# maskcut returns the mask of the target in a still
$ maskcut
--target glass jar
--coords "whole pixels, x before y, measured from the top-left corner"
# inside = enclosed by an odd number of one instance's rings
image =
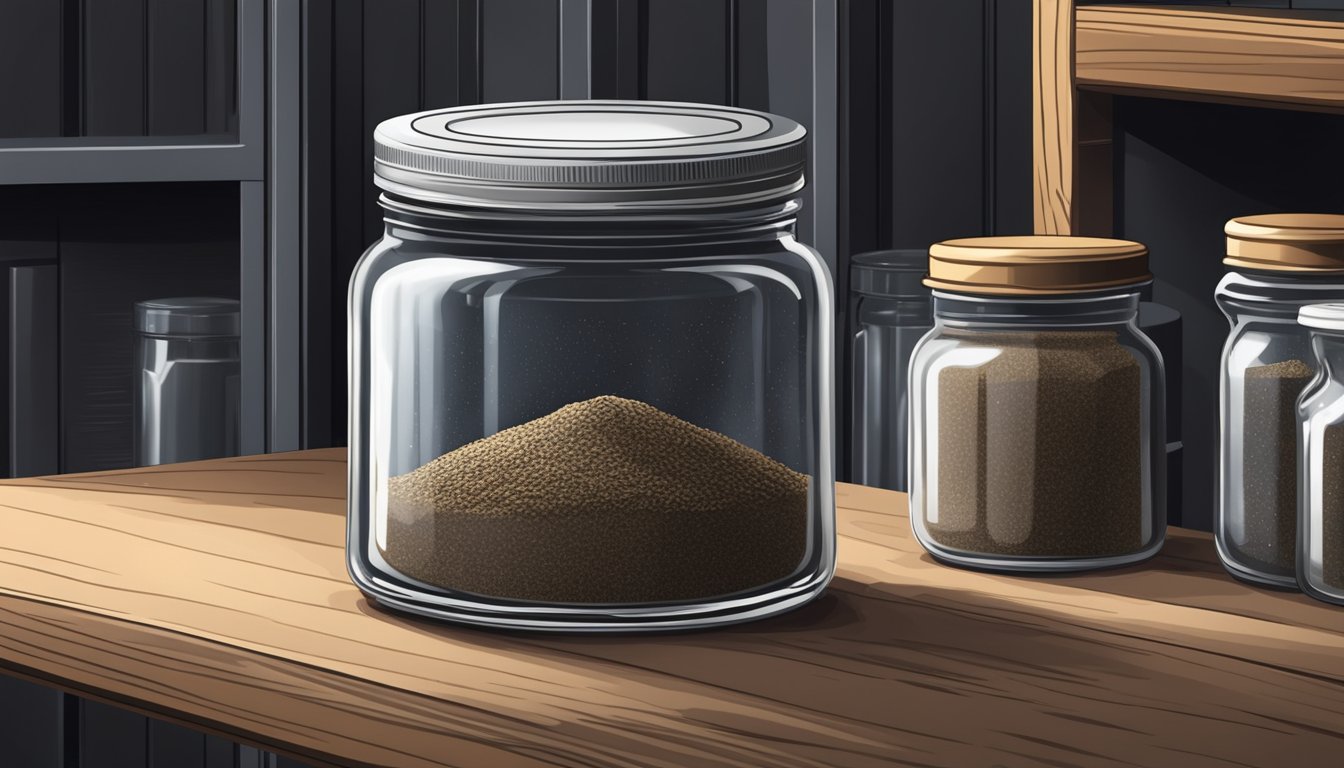
[[[1219,283],[1214,298],[1232,326],[1223,349],[1220,377],[1221,430],[1219,499],[1213,526],[1220,560],[1232,575],[1258,584],[1295,589],[1298,500],[1297,422],[1296,403],[1316,371],[1307,329],[1297,323],[1299,309],[1308,304],[1344,300],[1344,215],[1273,214],[1233,219],[1226,224],[1227,256],[1223,263],[1232,268]]]
[[[1325,601],[1344,605],[1344,303],[1306,306],[1299,311],[1299,324],[1309,329],[1315,366],[1319,373],[1306,388],[1297,406],[1299,471],[1299,502],[1297,568],[1297,582],[1306,594]]]
[[[911,415],[910,498],[912,523],[917,540],[938,560],[957,565],[1004,571],[1080,570],[1130,564],[1156,554],[1164,539],[1166,522],[1164,370],[1160,352],[1136,325],[1141,287],[1151,281],[1143,245],[1110,239],[1042,236],[975,238],[936,243],[930,250],[927,285],[934,289],[934,327],[916,347],[910,370]]]
[[[136,374],[134,393],[134,447],[137,467],[238,455],[241,423],[240,398],[240,333],[239,302],[234,298],[186,297],[140,301],[134,305]]]
[[[833,286],[824,260],[793,237],[805,157],[804,130],[791,120],[748,110],[655,102],[571,101],[465,107],[393,118],[375,131],[376,182],[383,190],[386,232],[363,256],[351,281],[349,567],[355,583],[385,606],[464,623],[541,630],[646,630],[709,626],[763,617],[801,605],[821,592],[834,571],[833,404]]]
[[[851,366],[852,400],[850,480],[858,484],[905,492],[907,488],[907,466],[908,404],[906,387],[910,357],[916,343],[932,326],[932,303],[930,291],[922,285],[928,253],[923,250],[886,250],[855,255],[851,260],[851,294],[849,316],[854,319],[851,340]]]

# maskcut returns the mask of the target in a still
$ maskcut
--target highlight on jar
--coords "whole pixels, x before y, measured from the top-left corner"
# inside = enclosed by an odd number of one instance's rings
[[[1162,353],[1138,325],[1141,289],[1151,281],[1147,249],[1138,243],[1109,239],[1061,236],[971,238],[946,241],[931,246],[925,283],[933,292],[933,327],[913,350],[909,371],[910,422],[909,471],[911,520],[916,539],[935,559],[948,564],[988,570],[1035,572],[1086,570],[1132,564],[1153,556],[1163,544],[1166,522],[1166,391]]]
[[[760,618],[800,606],[820,594],[835,571],[833,439],[834,284],[825,261],[794,237],[805,168],[805,130],[791,119],[742,109],[650,102],[588,101],[485,105],[407,115],[381,123],[375,134],[375,168],[387,230],[363,257],[351,281],[351,431],[348,563],[354,581],[381,606],[463,623],[539,630],[636,631],[705,627]]]

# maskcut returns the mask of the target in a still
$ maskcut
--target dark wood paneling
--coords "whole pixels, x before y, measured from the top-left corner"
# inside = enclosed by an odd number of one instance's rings
[[[85,0],[83,8],[83,34],[84,46],[83,69],[83,133],[92,136],[120,136],[143,135],[146,129],[145,70],[146,31],[145,0]]]
[[[559,97],[559,0],[491,0],[481,3],[481,49],[483,100],[487,102],[503,102],[554,99]]]
[[[56,690],[8,677],[0,677],[0,708],[3,712],[0,722],[0,754],[4,754],[4,764],[29,768],[67,768],[64,757],[63,719],[64,715],[64,694]]]
[[[95,701],[81,700],[80,748],[77,768],[145,768],[148,764],[147,735],[148,719],[141,715]]]
[[[591,92],[594,99],[638,99],[641,88],[641,36],[643,3],[639,0],[591,0]]]
[[[643,85],[639,97],[654,100],[728,104],[731,79],[729,27],[734,4],[724,0],[646,0],[642,21],[644,48],[642,55]]]
[[[383,0],[376,3],[365,1],[363,17],[363,46],[368,55],[363,58],[363,140],[360,155],[363,160],[365,184],[371,184],[373,173],[373,132],[379,122],[395,116],[418,111],[421,103],[421,51],[420,0]],[[362,240],[366,245],[379,238],[383,230],[381,209],[377,205],[375,195],[368,195],[363,210],[365,224]]]
[[[420,108],[429,109],[474,103],[479,100],[480,86],[480,68],[477,63],[478,51],[478,4],[476,0],[422,0],[423,14],[421,29],[422,43],[423,90]]]
[[[366,173],[364,105],[363,101],[364,63],[363,0],[333,0],[332,35],[332,110],[329,124],[332,138],[332,167],[333,297],[330,327],[334,342],[331,375],[333,394],[333,443],[345,444],[347,378],[345,348],[347,310],[346,289],[355,265],[367,244],[364,232],[366,206],[376,199],[372,180]]]
[[[991,139],[992,155],[989,220],[994,234],[1006,235],[1030,233],[1032,225],[1031,176],[1032,172],[1031,153],[1032,0],[985,0],[993,36],[993,69],[987,78],[987,91],[992,93]]]
[[[58,0],[6,0],[0,4],[0,106],[0,138],[61,136],[61,41],[62,37],[61,22],[62,6]]]
[[[234,133],[238,130],[237,99],[237,0],[205,0],[204,75],[204,111],[205,132],[213,134]]]
[[[892,90],[891,145],[894,149],[890,168],[892,245],[896,247],[923,247],[940,239],[981,234],[987,229],[984,189],[986,168],[985,59],[984,5],[980,0],[944,0],[934,3],[895,3],[891,16]]]
[[[147,131],[153,135],[182,135],[203,133],[205,129],[206,48],[202,43],[207,38],[205,0],[146,0],[146,84]]]

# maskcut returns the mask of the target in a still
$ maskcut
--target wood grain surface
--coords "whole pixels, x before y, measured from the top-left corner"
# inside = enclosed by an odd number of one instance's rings
[[[840,571],[826,596],[790,615],[720,631],[639,637],[540,636],[455,628],[381,612],[348,582],[344,568],[344,453],[327,450],[0,483],[0,665],[17,674],[282,751],[318,765],[441,766],[1073,766],[1337,766],[1344,741],[1344,612],[1296,595],[1263,591],[1237,583],[1222,573],[1207,535],[1174,530],[1162,555],[1146,565],[1083,576],[1028,578],[984,574],[936,566],[911,539],[903,495],[845,485],[838,487]]]
[[[1076,11],[1076,79],[1080,86],[1113,88],[1121,91],[1267,105],[1332,109],[1344,108],[1344,13],[1238,8],[1125,6],[1084,6]]]
[[[1035,234],[1073,235],[1073,204],[1075,163],[1074,8],[1074,0],[1037,0],[1033,4],[1033,214]]]

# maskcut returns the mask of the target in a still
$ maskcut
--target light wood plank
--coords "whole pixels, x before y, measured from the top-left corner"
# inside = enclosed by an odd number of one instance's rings
[[[1296,595],[1253,590],[1222,573],[1207,535],[1174,530],[1162,555],[1148,564],[1101,574],[1025,579],[936,566],[911,539],[903,495],[846,485],[838,486],[840,567],[832,588],[819,601],[784,617],[720,631],[643,637],[556,637],[455,628],[381,612],[348,583],[344,568],[344,455],[330,450],[0,483],[0,665],[20,674],[282,751],[320,765],[457,766],[819,766],[1044,764],[1218,766],[1336,765],[1344,723],[1344,613]]]
[[[1076,11],[1076,75],[1079,86],[1115,89],[1128,93],[1249,103],[1258,105],[1336,110],[1344,109],[1344,13],[1237,8],[1125,6],[1085,6]]]
[[[1073,217],[1075,124],[1074,49],[1074,0],[1037,0],[1033,4],[1033,155],[1034,231],[1038,234],[1073,234]]]

